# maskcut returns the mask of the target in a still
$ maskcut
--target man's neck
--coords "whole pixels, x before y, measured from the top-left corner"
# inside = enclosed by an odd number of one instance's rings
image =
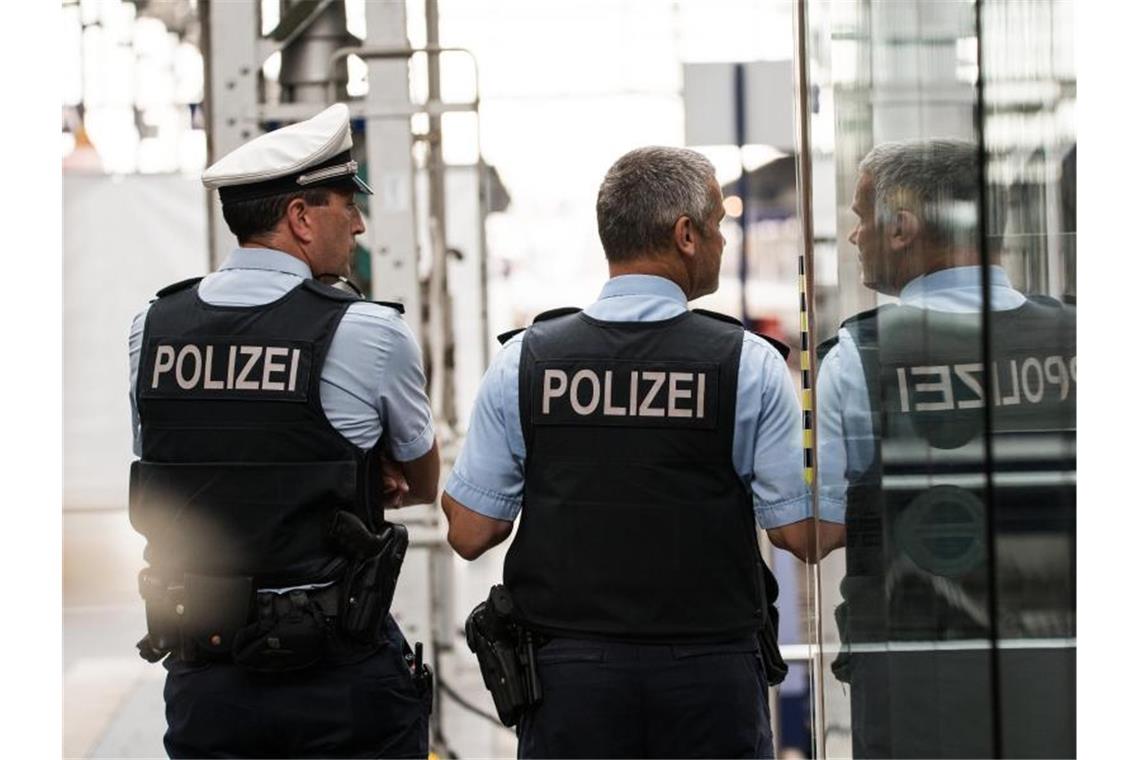
[[[921,277],[950,269],[974,266],[981,266],[982,262],[978,251],[973,248],[943,248],[925,252],[919,251],[909,252],[916,257],[912,261],[923,262],[922,266],[904,274],[892,295],[896,295],[909,283]]]
[[[270,249],[287,254],[301,261],[311,268],[311,263],[298,246],[287,240],[283,239],[279,236],[255,236],[239,243],[240,247]]]
[[[647,256],[642,256],[629,261],[609,262],[609,272],[611,279],[622,275],[647,275],[661,277],[675,283],[689,298],[689,280],[688,273],[682,268],[670,265],[670,263],[659,258]]]

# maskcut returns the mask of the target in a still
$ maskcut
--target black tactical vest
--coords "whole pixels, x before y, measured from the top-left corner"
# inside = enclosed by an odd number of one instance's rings
[[[691,311],[657,322],[605,322],[561,309],[527,329],[522,346],[519,377],[520,413],[526,446],[525,486],[520,526],[506,557],[504,578],[524,624],[549,634],[644,641],[718,640],[755,633],[766,617],[765,571],[757,543],[750,492],[733,468],[732,453],[738,370],[743,337],[741,325]]]
[[[136,390],[141,429],[141,460],[131,466],[131,524],[147,538],[146,560],[160,573],[173,579],[183,573],[253,576],[256,587],[275,587],[334,580],[345,564],[325,534],[337,510],[353,511],[372,529],[380,518],[378,469],[373,450],[362,451],[335,430],[325,416],[320,399],[320,374],[332,337],[344,313],[358,298],[310,279],[273,302],[253,307],[214,306],[200,300],[195,279],[163,289],[147,314]]]
[[[849,484],[847,499],[847,573],[840,588],[844,602],[836,612],[845,649],[832,667],[851,687],[853,757],[925,757],[1070,756],[1075,750],[1075,647],[1069,643],[1075,636],[1075,428],[1076,389],[1075,310],[1051,299],[1032,297],[1019,309],[990,312],[989,373],[984,373],[982,316],[891,306],[861,314],[844,323],[858,347],[870,400],[877,455],[869,472]],[[990,700],[996,658],[1002,703],[999,710]],[[1002,720],[1002,747],[993,745],[995,714]],[[991,638],[1010,645],[993,651]],[[991,618],[991,602],[996,602],[997,620]]]
[[[1018,564],[1042,568],[1042,559],[1021,555],[1042,550],[1033,533],[1046,534],[1054,544],[1058,536],[1075,536],[1075,431],[1076,385],[1075,310],[1051,299],[1031,296],[1019,309],[991,312],[990,372],[992,460],[986,461],[982,316],[893,306],[873,310],[844,322],[859,350],[869,394],[877,450],[873,468],[848,488],[846,598],[849,602],[851,641],[988,638],[989,572],[997,572],[1003,612],[1001,637],[1073,635],[1076,626],[1071,613],[1074,590],[1066,553],[1072,546],[1058,547],[1052,571],[1059,575],[1034,593],[1026,593]],[[998,540],[996,562],[990,562],[987,549],[987,500],[991,500]],[[987,468],[992,470],[993,491],[987,495]],[[1002,595],[1003,582],[1014,585]]]

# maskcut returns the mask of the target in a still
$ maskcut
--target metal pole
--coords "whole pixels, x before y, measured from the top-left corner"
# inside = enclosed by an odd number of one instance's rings
[[[986,537],[988,561],[987,590],[991,648],[990,658],[993,757],[1004,757],[1000,638],[998,563],[996,505],[996,493],[994,485],[994,400],[987,392],[987,402],[983,408],[984,429],[983,436],[986,518]],[[987,174],[986,109],[984,78],[983,0],[976,0],[974,10],[977,65],[975,124],[977,134],[978,182],[977,234],[982,263],[982,380],[986,389],[992,389],[993,334],[990,264],[992,255],[989,247]]]
[[[260,37],[258,5],[254,3],[211,2],[204,0],[201,4],[204,61],[205,65],[205,114],[207,121],[207,166],[262,132],[254,116],[258,103],[258,72],[260,67],[257,42]],[[221,213],[221,205],[216,192],[208,192],[206,196],[209,224],[210,268],[215,270],[236,245],[236,239],[229,231]]]
[[[747,328],[749,324],[747,294],[749,244],[748,239],[749,183],[743,156],[743,147],[746,141],[746,83],[745,64],[736,62],[733,69],[734,79],[734,119],[736,143],[741,174],[736,184],[737,195],[741,202],[740,228],[741,234],[740,257],[738,271],[740,286],[740,306],[741,320]]]
[[[814,377],[814,236],[812,192],[812,165],[810,123],[811,107],[808,62],[808,37],[807,0],[796,0],[794,19],[794,57],[796,88],[797,185],[799,189],[799,215],[801,222],[802,251],[800,265],[801,317],[801,367],[803,391],[805,474],[812,492],[813,518],[819,519],[818,487],[814,477],[817,449],[814,433],[814,411],[816,404]],[[816,651],[811,663],[813,757],[826,757],[827,748],[825,738],[819,734],[826,723],[826,711],[823,699],[823,685],[824,669],[822,647],[822,590],[821,575],[818,564],[808,565],[814,593],[811,606],[813,617],[812,633],[816,644]],[[816,555],[820,554],[817,533]]]
[[[408,60],[406,55],[374,56],[367,60],[369,89],[365,99],[365,120],[367,165],[370,181],[376,192],[370,199],[367,237],[372,267],[371,293],[373,298],[401,301],[406,309],[404,320],[422,342],[421,298],[418,274],[418,245],[415,222],[414,173],[411,129],[408,117],[380,118],[373,115],[410,107]],[[408,49],[405,3],[365,2],[368,42],[382,50]],[[365,48],[346,47],[333,52],[328,60],[328,71],[335,71],[338,61]],[[330,83],[330,102],[335,96],[335,85]]]

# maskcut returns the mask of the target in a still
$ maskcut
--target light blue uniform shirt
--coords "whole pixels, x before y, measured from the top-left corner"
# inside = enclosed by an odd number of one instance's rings
[[[435,438],[420,351],[412,331],[393,309],[365,301],[351,304],[336,329],[321,372],[320,393],[322,408],[334,428],[361,449],[373,448],[386,431],[393,460],[408,461],[421,457],[431,449]],[[206,276],[200,283],[197,294],[207,303],[220,306],[249,307],[268,303],[281,297],[313,276],[306,263],[288,254],[270,249],[240,248],[234,251],[219,270]],[[138,414],[135,395],[141,343],[147,308],[134,318],[129,338],[130,374],[130,398],[135,455],[141,455]]]
[[[804,481],[801,412],[789,371],[778,351],[763,339],[746,331],[740,360],[733,448],[733,464],[742,481],[752,489],[755,515],[762,528],[775,528],[811,517],[811,498]],[[513,521],[521,511],[524,480],[525,446],[519,413],[518,378],[523,333],[513,337],[494,358],[479,389],[465,442],[444,489],[461,504],[487,517]],[[587,315],[602,321],[645,322],[667,320],[687,310],[687,300],[681,288],[666,278],[644,275],[623,275],[607,281],[598,300],[584,310]]]
[[[866,472],[873,462],[876,449],[868,392],[862,364],[852,336],[846,328],[840,328],[837,343],[821,362],[817,386],[818,426],[818,463],[821,519],[844,523],[847,483]],[[967,266],[942,270],[921,276],[907,283],[898,295],[900,304],[936,311],[955,313],[980,313],[983,307],[981,266]],[[1019,308],[1026,300],[1025,296],[1012,288],[1008,277],[1002,267],[990,266],[990,307],[994,312]]]

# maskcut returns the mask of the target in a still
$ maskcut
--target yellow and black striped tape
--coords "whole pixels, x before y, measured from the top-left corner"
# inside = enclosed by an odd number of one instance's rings
[[[807,299],[807,290],[804,255],[799,256],[800,331],[801,338],[800,353],[803,420],[804,471],[806,483],[811,486],[814,480],[813,432],[813,417],[811,383],[812,352],[809,342]]]

